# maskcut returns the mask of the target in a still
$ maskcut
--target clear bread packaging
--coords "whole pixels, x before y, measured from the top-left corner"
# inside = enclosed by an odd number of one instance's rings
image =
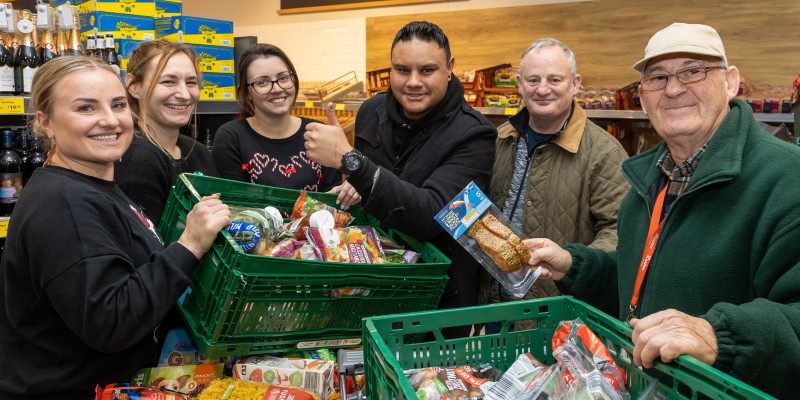
[[[525,294],[541,273],[539,267],[533,268],[527,264],[531,255],[522,242],[520,232],[512,226],[502,213],[474,183],[471,182],[435,216],[435,220],[463,247],[501,284],[514,296],[521,297]]]

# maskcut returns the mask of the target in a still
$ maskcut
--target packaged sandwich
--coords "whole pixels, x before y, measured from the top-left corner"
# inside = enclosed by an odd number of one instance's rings
[[[463,247],[501,284],[514,296],[521,297],[525,294],[541,273],[540,267],[532,268],[528,263],[531,254],[522,242],[522,234],[512,226],[502,213],[474,183],[470,182],[466,187],[435,216],[435,220]]]

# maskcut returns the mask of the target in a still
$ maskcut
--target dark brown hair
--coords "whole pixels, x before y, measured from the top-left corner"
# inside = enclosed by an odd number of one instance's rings
[[[256,43],[248,48],[241,54],[239,62],[238,73],[239,80],[237,88],[237,94],[240,107],[239,117],[246,118],[254,115],[255,112],[252,98],[248,90],[247,71],[252,62],[258,59],[274,56],[280,58],[288,67],[295,85],[296,90],[292,102],[295,101],[299,92],[299,80],[296,69],[291,61],[285,53],[278,47],[270,44],[262,43]]]

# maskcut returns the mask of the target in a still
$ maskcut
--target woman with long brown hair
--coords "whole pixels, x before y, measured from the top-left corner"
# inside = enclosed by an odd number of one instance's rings
[[[187,46],[162,40],[142,42],[130,54],[125,82],[128,99],[138,130],[129,149],[118,163],[115,177],[119,186],[135,201],[145,209],[149,217],[158,225],[171,188],[177,179],[178,174],[199,172],[205,175],[218,176],[217,170],[208,149],[195,140],[196,133],[190,124],[200,97],[201,77],[197,62],[197,56],[193,49]],[[189,135],[182,134],[182,130],[189,130]]]

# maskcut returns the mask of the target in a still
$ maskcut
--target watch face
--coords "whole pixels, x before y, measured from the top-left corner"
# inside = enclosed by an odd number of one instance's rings
[[[361,154],[355,151],[347,152],[343,157],[341,171],[348,174],[359,170],[362,164],[362,158]]]

